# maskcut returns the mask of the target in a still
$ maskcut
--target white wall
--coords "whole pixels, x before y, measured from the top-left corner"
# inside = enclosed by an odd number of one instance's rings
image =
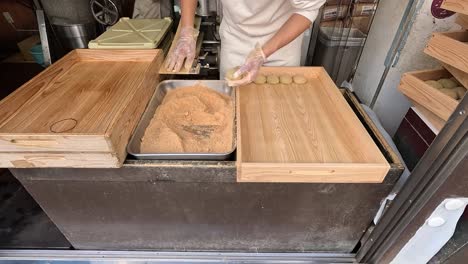
[[[410,106],[409,102],[398,90],[398,86],[402,73],[409,71],[418,70],[429,69],[441,67],[437,61],[423,53],[424,48],[433,32],[454,30],[459,28],[454,22],[455,16],[442,20],[433,18],[430,8],[433,0],[419,0],[423,2],[421,8],[417,13],[415,19],[400,55],[397,64],[391,67],[384,81],[381,91],[373,108],[379,117],[383,125],[390,135],[394,134],[407,111]],[[353,82],[353,86],[359,98],[366,104],[370,104],[375,93],[385,68],[384,63],[386,57],[399,26],[405,9],[409,0],[381,0],[381,2],[375,18],[360,62]]]

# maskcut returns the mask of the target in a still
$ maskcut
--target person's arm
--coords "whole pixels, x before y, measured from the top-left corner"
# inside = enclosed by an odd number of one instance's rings
[[[308,29],[317,16],[319,8],[325,3],[325,0],[290,0],[295,12],[290,17],[274,35],[271,39],[266,42],[263,46],[256,45],[254,49],[247,57],[243,65],[233,75],[234,79],[239,78],[239,76],[244,76],[239,80],[231,80],[227,79],[229,86],[237,86],[246,84],[252,82],[255,78],[261,65],[265,62],[268,57],[278,50],[291,42],[306,30]]]
[[[293,14],[282,26],[275,34],[274,36],[263,45],[262,50],[266,58],[267,58],[272,54],[278,50],[291,42],[295,39],[306,30],[309,28],[312,22],[304,16],[297,14]]]
[[[175,47],[172,53],[167,55],[169,56],[165,66],[167,70],[177,72],[181,69],[185,59],[185,68],[189,69],[191,67],[196,55],[196,42],[198,34],[198,30],[194,29],[194,20],[195,12],[197,4],[197,0],[181,0],[181,12],[180,27],[179,38],[176,43]]]
[[[180,1],[181,5],[181,17],[180,22],[182,27],[193,27],[194,25],[194,20],[197,4],[197,0],[182,0]]]

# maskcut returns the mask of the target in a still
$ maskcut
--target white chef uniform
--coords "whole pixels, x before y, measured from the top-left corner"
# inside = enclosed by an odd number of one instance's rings
[[[221,40],[221,50],[220,77],[224,78],[225,72],[229,69],[242,64],[248,54],[255,46],[257,42],[263,45],[274,35],[293,13],[300,14],[313,22],[325,0],[222,0],[223,10],[223,19],[219,29]],[[300,62],[303,34],[290,43],[274,53],[269,57],[264,65],[271,66],[299,66]]]

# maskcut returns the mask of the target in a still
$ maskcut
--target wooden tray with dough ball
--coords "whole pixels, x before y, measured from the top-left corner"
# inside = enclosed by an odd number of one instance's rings
[[[464,30],[460,31],[448,32],[443,32],[433,33],[433,34],[426,47],[424,50],[425,53],[442,62],[451,66],[452,66],[465,73],[468,73],[468,32]]]
[[[436,69],[434,70],[428,70],[408,72],[403,75],[399,86],[399,90],[412,101],[425,108],[446,122],[459,103],[456,99],[452,98],[445,94],[440,90],[433,87],[426,83],[426,81],[434,80],[434,82],[443,78],[448,79],[453,76],[446,69]]]
[[[126,145],[144,110],[158,82],[158,72],[163,56],[161,50],[125,50],[79,49],[71,52],[45,70],[0,102],[0,167],[28,168],[33,167],[120,167],[126,156]]]
[[[364,183],[379,183],[383,181],[390,167],[383,155],[354,112],[327,73],[322,67],[263,67],[259,73],[267,76],[287,74],[292,75],[303,75],[306,79],[306,84],[249,84],[237,88],[237,168],[237,181],[242,182],[267,182]]]

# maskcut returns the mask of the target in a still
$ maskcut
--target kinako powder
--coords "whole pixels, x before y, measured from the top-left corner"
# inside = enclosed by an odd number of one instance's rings
[[[232,98],[202,85],[194,85],[196,86],[181,87],[168,91],[162,102],[158,107],[141,141],[141,145],[140,149],[141,153],[225,153],[232,149],[233,140],[234,110]]]

